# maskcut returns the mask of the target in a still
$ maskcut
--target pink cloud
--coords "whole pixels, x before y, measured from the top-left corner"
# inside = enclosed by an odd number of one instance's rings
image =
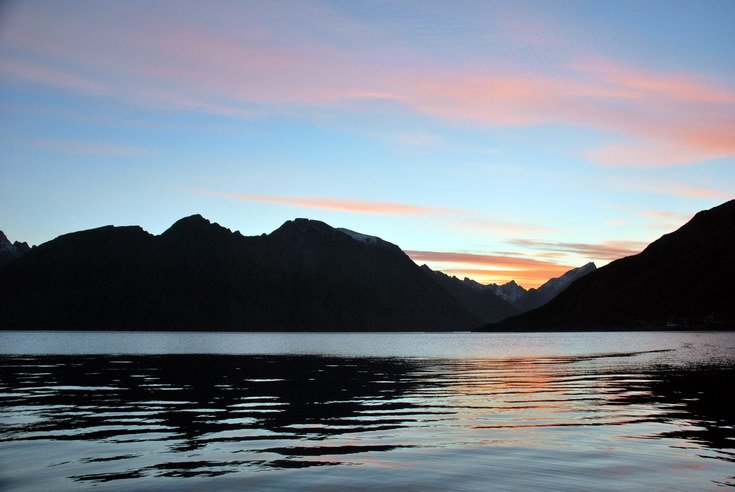
[[[735,104],[735,94],[728,88],[711,82],[695,74],[657,72],[598,58],[574,65],[575,70],[596,76],[607,84],[617,87],[620,95],[624,95],[632,99],[643,99],[647,97],[688,102],[726,104]]]
[[[365,201],[341,198],[321,197],[299,197],[227,192],[204,190],[190,190],[190,192],[206,196],[242,201],[294,206],[304,208],[353,213],[382,215],[426,216],[436,219],[447,228],[468,231],[477,234],[521,235],[553,231],[552,228],[527,224],[493,220],[482,217],[471,211],[444,207],[409,204],[393,202]]]
[[[93,94],[98,94],[103,92],[103,86],[93,81],[74,74],[32,64],[17,60],[9,59],[3,59],[0,63],[0,75],[7,77],[17,78],[26,81]]]
[[[693,185],[682,183],[668,181],[670,182],[661,182],[651,186],[650,190],[654,189],[658,192],[679,196],[716,199],[719,200],[730,200],[735,196],[735,192],[729,192],[719,189],[709,187]]]
[[[635,210],[636,215],[652,219],[648,225],[650,228],[664,230],[669,232],[678,228],[690,220],[693,216],[683,214],[675,213],[667,211],[650,209]]]
[[[698,198],[703,198],[722,201],[726,201],[735,197],[735,193],[718,188],[687,183],[679,181],[654,179],[646,181],[632,182],[628,180],[613,180],[614,186],[619,189],[624,190],[637,191],[657,194],[674,196]]]
[[[556,66],[553,73],[532,67],[477,68],[470,71],[445,66],[404,49],[387,50],[386,45],[342,47],[338,42],[295,34],[284,40],[288,34],[257,20],[259,15],[271,20],[271,13],[244,16],[244,25],[238,30],[216,30],[180,16],[152,16],[144,21],[119,15],[113,24],[71,16],[61,22],[51,14],[37,10],[30,23],[9,25],[3,40],[14,52],[30,54],[35,61],[20,54],[3,61],[3,75],[88,93],[99,94],[168,109],[194,110],[247,118],[262,114],[345,106],[356,99],[385,100],[397,108],[458,123],[522,126],[547,124],[589,127],[609,133],[617,140],[586,153],[589,160],[609,166],[662,167],[735,155],[735,87],[692,73],[658,72],[600,58],[584,59],[569,51],[572,62]],[[510,35],[529,36],[545,45],[558,43],[554,29],[539,30],[532,24],[513,27]],[[303,10],[313,23],[332,19],[333,12]]]
[[[267,195],[220,192],[197,190],[197,194],[235,200],[295,206],[305,208],[354,213],[384,215],[442,215],[459,213],[456,210],[438,207],[422,206],[390,202],[370,201],[364,201],[335,198],[303,197],[294,197]]]

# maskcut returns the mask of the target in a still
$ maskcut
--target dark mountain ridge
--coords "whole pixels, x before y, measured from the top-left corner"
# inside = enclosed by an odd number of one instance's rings
[[[579,267],[568,271],[561,276],[549,280],[537,288],[531,288],[522,296],[513,303],[514,307],[521,313],[535,309],[547,303],[558,295],[576,280],[592,272],[597,268],[595,264],[591,262]]]
[[[665,235],[652,243],[642,253],[617,260],[577,280],[549,303],[539,308],[494,324],[481,326],[480,330],[494,331],[612,330],[697,328],[716,329],[735,329],[735,290],[732,283],[735,276],[735,199],[716,207],[697,213],[691,220],[676,231]]]
[[[109,226],[64,235],[37,247],[0,269],[0,329],[73,329],[282,331],[287,330],[340,331],[445,330],[467,330],[483,322],[429,277],[395,245],[379,239],[363,241],[318,221],[303,219],[290,220],[269,235],[247,237],[196,215],[181,219],[157,237],[136,226],[117,227]]]
[[[0,268],[17,258],[21,257],[31,249],[29,245],[25,242],[16,241],[11,243],[2,230],[0,232]]]
[[[499,321],[508,317],[520,313],[512,304],[493,292],[491,288],[467,279],[461,280],[454,276],[450,276],[441,272],[432,270],[426,265],[422,265],[421,269],[461,303],[466,308],[477,317],[488,323]]]

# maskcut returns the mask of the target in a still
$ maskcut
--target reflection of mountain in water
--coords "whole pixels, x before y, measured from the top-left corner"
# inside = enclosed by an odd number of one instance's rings
[[[662,411],[656,416],[663,421],[674,421],[678,419],[686,419],[696,425],[691,427],[663,432],[654,437],[672,437],[694,442],[710,448],[721,449],[735,449],[735,414],[732,410],[732,393],[725,388],[731,387],[735,371],[735,367],[723,367],[711,366],[709,367],[668,369],[660,368],[652,372],[650,380],[630,385],[629,390],[620,400],[610,402],[628,406],[630,405],[651,404]],[[735,462],[735,453],[730,457]]]
[[[129,479],[137,487],[150,478],[247,474],[254,471],[336,465],[373,465],[387,461],[417,460],[415,453],[442,453],[468,447],[486,457],[505,456],[511,450],[558,453],[560,446],[590,453],[615,441],[610,436],[656,438],[619,441],[638,453],[657,446],[662,450],[682,441],[709,451],[721,463],[732,458],[735,417],[728,411],[723,390],[735,374],[733,367],[667,371],[653,366],[650,371],[625,362],[636,355],[596,357],[514,359],[513,360],[432,360],[399,358],[331,358],[314,356],[167,355],[167,356],[45,356],[0,358],[0,401],[6,426],[0,427],[0,459],[23,443],[34,446],[35,461],[17,473],[32,475],[34,465],[44,468],[53,463],[62,477],[95,482]],[[85,442],[83,447],[60,448],[66,441]],[[662,454],[649,450],[652,461]],[[695,452],[686,459],[702,459]],[[57,458],[63,448],[65,460]]]

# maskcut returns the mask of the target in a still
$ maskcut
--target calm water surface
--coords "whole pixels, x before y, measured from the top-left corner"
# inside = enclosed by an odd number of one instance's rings
[[[730,401],[735,373],[735,333],[374,334],[310,334],[0,332],[0,490],[62,490],[88,487],[123,490],[182,489],[285,489],[550,490],[711,490],[735,486],[735,412]]]

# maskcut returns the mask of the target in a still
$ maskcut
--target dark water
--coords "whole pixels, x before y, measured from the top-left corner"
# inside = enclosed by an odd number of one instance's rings
[[[559,490],[711,490],[735,485],[735,411],[730,401],[735,373],[735,333],[439,334],[363,334],[0,333],[0,430],[0,489],[62,490],[87,487],[121,489],[278,489]]]

